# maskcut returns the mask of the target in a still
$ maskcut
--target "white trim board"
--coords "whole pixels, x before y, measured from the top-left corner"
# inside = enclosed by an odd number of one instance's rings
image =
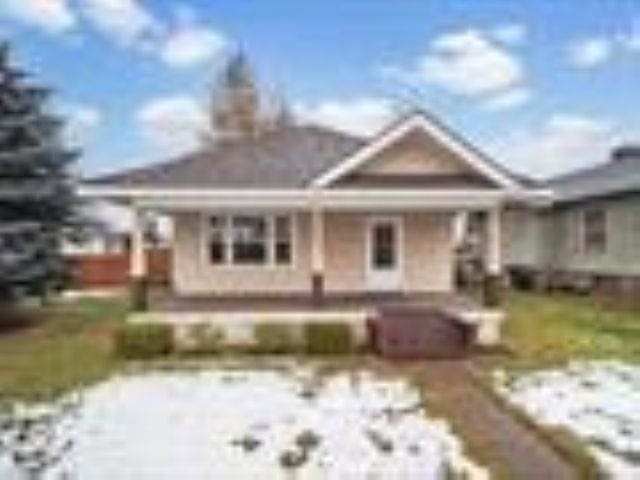
[[[491,179],[504,188],[510,190],[518,190],[523,189],[521,185],[489,162],[466,144],[458,139],[441,126],[421,113],[416,113],[372,141],[340,163],[313,180],[312,185],[317,188],[326,188],[338,179],[351,172],[373,158],[383,150],[414,130],[419,129],[431,136],[479,172]]]
[[[546,205],[552,198],[551,192],[544,190],[519,189],[514,191],[471,189],[445,189],[435,190],[405,189],[383,190],[332,189],[260,190],[235,190],[142,188],[82,186],[77,191],[82,198],[98,198],[129,203],[138,208],[156,208],[169,211],[208,210],[231,210],[244,209],[254,211],[265,211],[286,209],[307,210],[314,206],[332,208],[341,208],[390,206],[425,209],[438,208],[480,208],[510,201],[517,201]]]

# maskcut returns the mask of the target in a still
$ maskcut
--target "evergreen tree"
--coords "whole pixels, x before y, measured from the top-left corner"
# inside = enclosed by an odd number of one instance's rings
[[[49,89],[32,84],[25,73],[10,63],[8,45],[3,43],[0,47],[0,301],[4,303],[12,301],[24,295],[43,295],[52,289],[60,287],[66,276],[65,264],[60,251],[60,243],[63,237],[75,231],[77,207],[69,168],[78,154],[65,148],[62,136],[63,121],[49,113],[46,102],[50,94]]]

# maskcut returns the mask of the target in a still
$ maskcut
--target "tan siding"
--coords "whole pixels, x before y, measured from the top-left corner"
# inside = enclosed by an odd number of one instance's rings
[[[450,291],[453,287],[453,216],[445,214],[412,214],[407,216],[405,223],[405,250],[412,253],[406,255],[406,275],[408,289],[412,291]]]
[[[367,162],[353,173],[368,174],[450,174],[477,173],[461,159],[431,138],[422,133],[413,133],[405,137],[382,152],[375,158]]]
[[[201,232],[202,224],[200,214],[182,214],[174,216],[175,234],[175,245],[173,283],[177,293],[194,295],[215,294],[271,294],[306,293],[310,291],[311,264],[310,255],[310,219],[308,214],[300,214],[296,216],[295,266],[291,268],[227,267],[213,267],[206,262]],[[447,291],[452,290],[452,215],[430,214],[404,214],[404,265],[405,275],[404,290],[408,292]],[[365,257],[365,228],[368,214],[328,213],[325,219],[325,287],[328,293],[367,291]]]
[[[325,218],[325,288],[329,291],[359,291],[365,289],[365,231],[366,217],[360,214],[342,214],[328,213]]]

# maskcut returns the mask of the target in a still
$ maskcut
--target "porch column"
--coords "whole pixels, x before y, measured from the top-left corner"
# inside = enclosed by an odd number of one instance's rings
[[[147,259],[144,246],[145,216],[145,212],[139,208],[133,207],[133,222],[131,235],[130,258],[130,272],[131,302],[133,310],[145,310],[147,306]]]
[[[485,269],[484,302],[486,306],[493,307],[498,306],[501,301],[501,292],[503,268],[501,231],[502,227],[501,217],[502,213],[501,208],[497,207],[487,212],[486,219],[486,236]]]
[[[312,217],[311,221],[312,227],[311,243],[312,257],[312,296],[315,302],[321,302],[324,295],[324,280],[325,258],[325,244],[324,239],[325,235],[324,228],[324,212],[319,206],[314,205],[312,212]]]

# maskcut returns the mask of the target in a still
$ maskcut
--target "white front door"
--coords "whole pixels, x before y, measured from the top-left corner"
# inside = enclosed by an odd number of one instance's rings
[[[367,285],[371,290],[388,291],[401,290],[403,277],[402,262],[402,244],[403,240],[402,217],[398,216],[389,217],[374,217],[369,219],[367,225],[366,244],[366,265]]]

